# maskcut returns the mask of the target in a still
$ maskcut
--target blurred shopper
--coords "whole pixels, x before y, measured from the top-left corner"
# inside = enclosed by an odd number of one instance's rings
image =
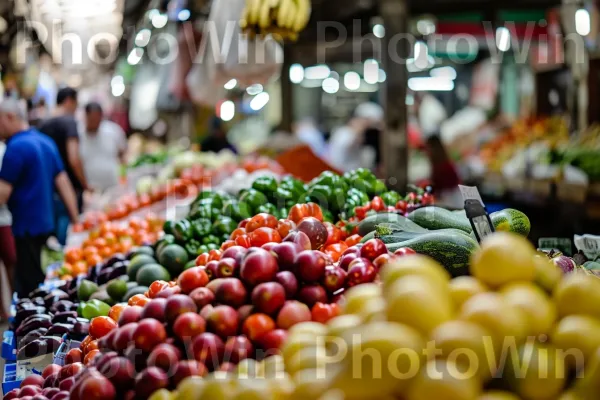
[[[229,141],[227,137],[227,133],[224,128],[221,120],[215,117],[211,122],[211,126],[209,135],[202,141],[201,146],[201,151],[206,152],[213,152],[217,153],[224,149],[228,149],[232,151],[237,154],[237,150]]]
[[[78,105],[77,100],[77,90],[67,87],[59,90],[57,96],[57,115],[41,123],[39,130],[53,139],[58,149],[63,164],[76,194],[77,198],[78,209],[81,214],[83,207],[83,192],[90,189],[86,180],[80,155],[78,127],[75,118],[75,114]],[[54,199],[55,207],[56,229],[56,234],[57,238],[62,245],[65,245],[69,220],[69,215],[65,206],[56,193]]]
[[[100,104],[92,102],[85,106],[85,125],[80,138],[80,152],[83,163],[85,175],[88,183],[94,190],[103,191],[119,185],[119,178],[120,166],[125,163],[125,157],[127,149],[126,135],[122,128],[117,124],[104,118],[103,110]]]
[[[41,263],[41,252],[49,236],[53,234],[55,227],[53,197],[54,190],[57,190],[65,204],[72,223],[76,223],[78,218],[76,195],[65,171],[57,148],[53,141],[28,125],[26,114],[17,101],[5,100],[0,105],[0,138],[6,141],[7,145],[0,173],[0,205],[7,204],[12,214],[12,231],[15,239],[17,260],[14,283],[14,289],[20,297],[24,297],[45,279]]]
[[[326,146],[323,134],[318,128],[315,122],[312,118],[306,118],[297,122],[294,127],[294,132],[299,141],[309,146],[314,154],[320,157],[325,155]]]
[[[15,245],[11,227],[12,223],[12,216],[6,204],[0,206],[0,261],[3,263],[6,273],[5,275],[0,271],[0,276],[6,276],[7,278],[7,282],[3,282],[0,278],[0,288],[4,290],[8,289],[11,294],[13,291],[14,268],[16,263]],[[0,321],[8,319],[9,311],[4,302],[4,295],[0,300]],[[6,146],[3,142],[0,142],[0,167],[2,164],[2,160],[5,152]]]
[[[331,138],[328,151],[328,161],[336,168],[341,171],[349,171],[360,167],[373,169],[375,165],[376,153],[373,148],[365,146],[365,139],[367,132],[371,129],[381,126],[384,114],[383,109],[376,103],[369,102],[359,105],[346,125],[339,128],[334,131]]]

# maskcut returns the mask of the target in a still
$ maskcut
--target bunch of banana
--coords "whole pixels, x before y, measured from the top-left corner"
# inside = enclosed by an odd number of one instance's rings
[[[240,23],[241,28],[246,32],[252,34],[266,35],[270,34],[281,40],[288,40],[295,41],[299,33],[305,28],[309,21],[311,13],[311,5],[310,0],[246,0],[246,6],[242,17]]]

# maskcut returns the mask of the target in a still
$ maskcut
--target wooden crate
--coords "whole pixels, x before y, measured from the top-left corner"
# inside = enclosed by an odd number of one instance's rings
[[[574,184],[563,182],[558,182],[557,185],[557,197],[559,200],[574,203],[581,204],[585,203],[587,197],[588,191],[588,185]]]

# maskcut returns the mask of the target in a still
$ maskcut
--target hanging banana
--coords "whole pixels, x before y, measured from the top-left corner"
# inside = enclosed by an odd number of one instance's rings
[[[293,41],[297,39],[298,33],[302,31],[307,25],[310,19],[311,9],[311,4],[310,0],[246,0],[246,6],[240,21],[240,25],[243,31],[250,33],[253,32],[263,35],[274,35],[277,40],[289,39]]]

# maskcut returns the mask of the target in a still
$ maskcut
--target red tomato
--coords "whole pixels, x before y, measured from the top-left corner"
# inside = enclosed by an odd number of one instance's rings
[[[200,287],[204,287],[209,282],[209,278],[205,271],[200,267],[195,267],[186,270],[181,273],[178,278],[177,282],[183,293],[190,293],[195,289]]]
[[[117,327],[117,323],[109,317],[105,316],[101,316],[92,319],[90,323],[89,330],[90,335],[96,339],[98,339],[104,336]]]
[[[382,240],[378,239],[369,239],[364,245],[361,249],[361,256],[368,259],[372,261],[378,257],[383,254],[387,254],[388,252],[387,248],[385,244]]]
[[[404,247],[397,249],[394,253],[395,256],[402,256],[416,254],[416,253],[417,252],[412,249],[407,247]]]
[[[251,233],[259,228],[265,227],[274,229],[278,227],[278,222],[275,216],[265,213],[259,213],[252,218],[247,224],[245,228],[247,233]]]
[[[391,255],[386,253],[379,256],[373,261],[373,265],[379,270],[380,269],[386,264],[389,262],[392,257]]]
[[[430,193],[426,192],[422,195],[421,204],[424,205],[430,205],[434,204],[434,196]]]
[[[226,250],[231,247],[236,245],[234,240],[227,240],[221,245],[221,249],[222,251]]]
[[[380,212],[378,211],[383,211],[385,208],[385,204],[383,200],[378,196],[376,196],[372,199],[371,204],[371,209]]]
[[[209,261],[209,254],[207,253],[203,253],[197,257],[195,262],[196,266],[205,266]]]
[[[253,342],[257,340],[262,336],[267,333],[273,331],[276,327],[275,323],[272,318],[265,314],[258,313],[250,316],[245,321],[243,325],[242,332]]]
[[[325,248],[329,245],[335,244],[340,242],[343,241],[344,234],[342,230],[331,223],[327,222],[324,223],[327,229],[328,235],[327,240],[325,244]]]
[[[360,220],[364,219],[368,210],[366,206],[357,206],[359,207],[355,207],[354,211],[357,218]]]
[[[333,318],[340,315],[341,311],[340,307],[337,303],[329,304],[325,304],[318,301],[313,307],[311,311],[312,319],[313,321],[321,323],[326,323]]]
[[[248,218],[243,220],[238,224],[238,228],[245,228],[250,220],[252,219],[250,218]]]
[[[261,227],[250,233],[250,241],[252,246],[256,247],[260,247],[265,244],[270,242],[281,243],[282,239],[278,231],[272,228],[266,227]]]
[[[345,242],[349,247],[351,247],[357,244],[358,242],[359,244],[363,237],[357,234],[354,234],[346,239]]]
[[[288,218],[297,224],[304,218],[309,217],[313,217],[317,219],[321,222],[323,222],[323,216],[321,208],[317,204],[313,203],[309,203],[305,204],[296,204],[291,208],[289,213]]]
[[[402,200],[401,200],[397,202],[395,208],[403,213],[405,213],[407,210],[407,206],[408,206],[406,201]]]
[[[281,238],[285,238],[289,233],[291,231],[295,229],[296,229],[296,223],[288,219],[280,219],[278,223],[278,225],[277,229],[281,237]]]
[[[236,228],[231,234],[230,238],[231,240],[235,240],[238,237],[247,233],[246,229],[244,228]]]
[[[249,235],[245,234],[246,235],[239,236],[239,237],[235,239],[235,244],[243,247],[248,248],[252,247],[251,241]]]
[[[347,244],[343,242],[339,242],[339,243],[332,244],[326,247],[324,251],[324,252],[332,258],[334,262],[337,262],[340,258],[343,252],[347,249],[348,249],[348,245]]]
[[[156,295],[163,290],[169,287],[169,286],[168,282],[160,280],[156,281],[154,281],[150,286],[148,290],[148,294],[147,297],[151,298],[155,298]]]
[[[212,249],[214,250],[210,250],[208,254],[209,256],[209,261],[219,261],[221,257],[222,251],[220,250],[216,250]]]

